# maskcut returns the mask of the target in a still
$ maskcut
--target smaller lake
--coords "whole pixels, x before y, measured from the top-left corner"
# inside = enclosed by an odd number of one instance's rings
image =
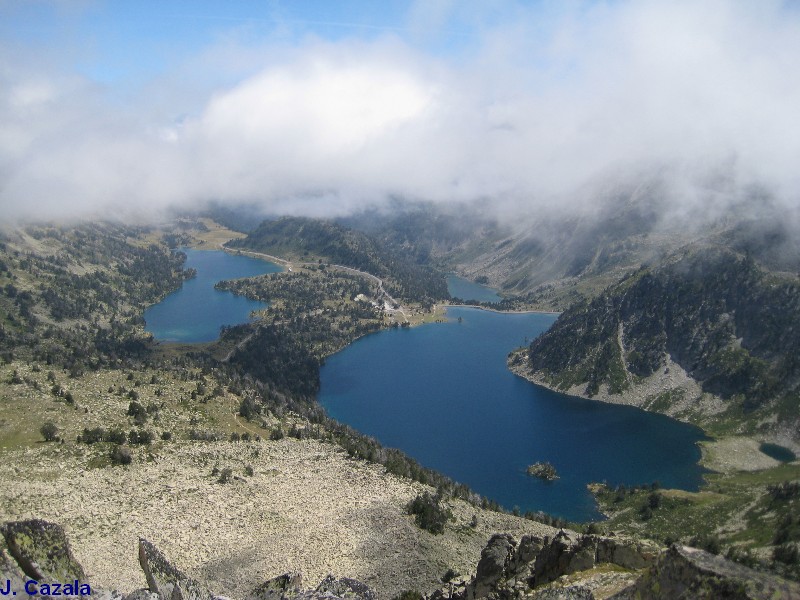
[[[241,324],[248,321],[252,311],[264,308],[265,304],[223,291],[215,290],[214,285],[221,280],[249,277],[282,271],[281,267],[269,262],[245,256],[233,255],[223,251],[209,250],[181,249],[188,256],[184,268],[195,268],[198,276],[184,282],[182,287],[145,311],[146,330],[160,341],[191,343],[209,342],[218,339],[221,326]]]
[[[471,300],[481,302],[497,303],[501,301],[502,297],[498,295],[497,291],[490,287],[478,284],[453,274],[447,275],[447,283],[448,291],[452,297],[467,301]]]

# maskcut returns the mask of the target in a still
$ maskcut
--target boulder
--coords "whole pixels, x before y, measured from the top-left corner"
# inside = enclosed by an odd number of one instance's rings
[[[569,586],[561,588],[552,588],[543,590],[535,593],[532,597],[535,600],[594,600],[595,597],[590,589],[584,586],[576,585],[578,586]]]
[[[140,537],[139,542],[139,563],[145,575],[150,591],[156,593],[161,600],[212,600],[213,596],[202,584],[188,577],[168,562],[162,553],[150,542]]]
[[[28,578],[44,581],[63,582],[77,580],[85,583],[87,579],[83,568],[73,556],[63,528],[56,524],[37,519],[23,521],[7,522],[0,527],[9,554]]]
[[[488,596],[496,587],[499,582],[507,576],[507,568],[512,563],[516,542],[511,534],[495,534],[489,541],[486,547],[482,550],[475,577],[471,590],[473,598],[482,598]]]
[[[662,551],[662,547],[653,542],[622,537],[597,537],[597,563],[612,563],[628,569],[637,570],[646,568],[655,564]]]
[[[246,596],[246,600],[286,600],[297,597],[301,593],[302,583],[302,574],[298,573],[286,573],[265,582],[255,588]]]
[[[552,581],[563,575],[591,569],[596,563],[598,539],[594,536],[582,535],[562,530],[551,540],[546,539],[543,547],[536,557],[531,582],[531,587],[536,587]]]
[[[377,600],[375,592],[365,584],[357,580],[349,578],[336,578],[332,575],[328,575],[318,586],[315,591],[320,594],[329,593],[340,598],[359,600]]]

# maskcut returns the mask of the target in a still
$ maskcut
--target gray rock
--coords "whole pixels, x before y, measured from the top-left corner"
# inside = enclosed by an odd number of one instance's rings
[[[591,569],[596,562],[598,538],[591,536],[584,536],[562,530],[551,540],[545,539],[544,547],[537,555],[533,570],[532,587],[536,587],[552,581],[563,575]]]
[[[295,598],[301,593],[302,583],[302,575],[299,573],[286,573],[267,581],[255,588],[246,596],[246,600],[285,600]]]
[[[480,560],[477,566],[476,574],[470,595],[474,598],[482,598],[487,596],[496,589],[498,582],[507,577],[507,569],[513,560],[516,542],[511,534],[495,534],[489,541],[486,547],[482,550]]]
[[[318,586],[315,591],[320,594],[329,593],[337,597],[341,598],[363,600],[376,600],[376,595],[374,591],[365,584],[357,580],[349,578],[336,578],[332,575],[328,575]]]
[[[83,568],[73,556],[63,528],[56,524],[37,519],[23,521],[7,522],[0,527],[9,554],[28,578],[39,580],[59,581],[63,582],[77,580],[86,584],[87,579]]]
[[[662,551],[662,547],[653,542],[622,537],[598,537],[596,563],[612,563],[628,569],[637,570],[649,567],[655,564]]]
[[[534,562],[538,555],[544,547],[545,541],[543,537],[530,535],[526,535],[521,538],[520,543],[514,558],[513,570],[516,575],[526,570]]]
[[[91,600],[126,600],[126,596],[118,591],[116,590],[110,590],[103,588],[98,588],[92,587]]]
[[[124,600],[159,600],[159,597],[157,593],[153,592],[146,588],[140,588],[130,593],[125,596]]]
[[[212,594],[200,583],[188,577],[168,562],[161,552],[152,543],[140,537],[139,544],[139,561],[146,578],[150,592],[158,594],[160,600],[212,600]]]
[[[591,590],[584,586],[568,586],[568,587],[543,590],[534,594],[532,598],[536,600],[594,600],[594,596]]]
[[[772,600],[800,598],[800,584],[786,580],[776,575],[760,572],[698,549],[673,544],[637,583],[612,597],[617,600],[647,599],[652,600],[687,600],[699,598],[724,598],[728,600]]]

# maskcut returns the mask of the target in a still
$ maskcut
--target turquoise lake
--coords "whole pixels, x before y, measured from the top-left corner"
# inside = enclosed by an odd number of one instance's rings
[[[658,481],[665,486],[695,491],[703,480],[698,441],[705,438],[699,429],[662,416],[632,408],[571,397],[541,388],[511,373],[505,365],[508,352],[527,343],[551,326],[556,317],[548,314],[504,314],[465,307],[448,307],[449,322],[381,332],[364,337],[328,359],[322,369],[319,399],[330,416],[376,438],[386,446],[399,448],[424,465],[444,473],[508,508],[545,512],[579,522],[601,518],[586,485],[591,482],[632,485]],[[528,476],[524,471],[529,464],[547,460],[555,466],[561,478],[550,483]]]
[[[245,256],[232,255],[222,251],[183,249],[187,256],[185,268],[195,268],[198,276],[184,282],[182,287],[145,311],[146,331],[150,332],[159,341],[191,343],[208,342],[218,339],[221,326],[248,322],[252,311],[264,308],[265,304],[223,291],[214,290],[214,285],[221,280],[254,276],[281,271],[281,267],[269,262]]]
[[[447,277],[447,283],[448,291],[452,297],[461,299],[467,301],[472,300],[474,301],[496,303],[502,300],[495,290],[487,286],[481,285],[450,273]]]

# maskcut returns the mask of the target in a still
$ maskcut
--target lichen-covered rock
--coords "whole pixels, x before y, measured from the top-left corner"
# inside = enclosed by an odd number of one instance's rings
[[[336,578],[332,575],[328,575],[318,586],[315,591],[320,594],[329,593],[340,598],[346,599],[363,600],[376,600],[376,595],[374,591],[365,584],[357,580],[349,578]]]
[[[148,584],[149,590],[157,594],[161,600],[212,600],[213,596],[202,584],[188,577],[168,562],[161,552],[152,543],[140,537],[139,544],[139,561]]]
[[[265,582],[255,588],[247,595],[246,600],[288,600],[296,597],[301,593],[302,583],[302,574],[298,573],[286,573]]]
[[[19,590],[23,589],[26,578],[25,573],[21,570],[16,562],[10,555],[6,546],[5,540],[4,536],[0,536],[0,588],[2,590],[8,580],[11,589],[15,590]]]
[[[617,600],[710,600],[720,598],[731,600],[787,600],[800,598],[800,584],[770,574],[757,571],[701,550],[674,544],[639,581],[629,588],[612,597]]]
[[[82,567],[73,556],[63,528],[56,524],[37,519],[23,521],[7,522],[0,528],[10,555],[27,577],[42,581],[63,582],[77,580],[85,583],[87,579]]]

